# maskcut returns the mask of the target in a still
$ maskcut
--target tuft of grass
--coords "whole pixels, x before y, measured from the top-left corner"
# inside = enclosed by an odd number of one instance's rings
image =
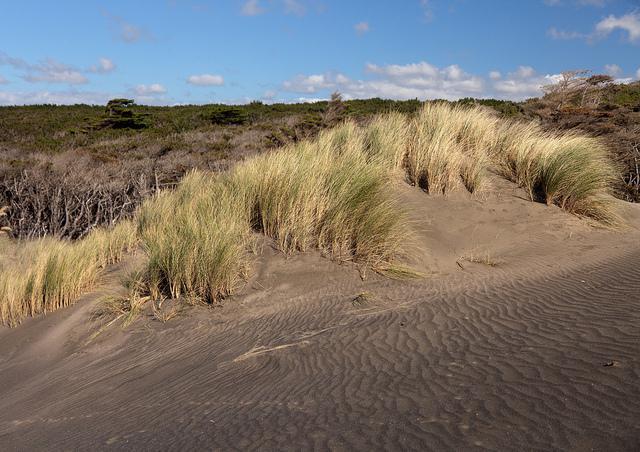
[[[186,176],[180,186],[174,192],[164,192],[143,204],[138,216],[138,227],[143,247],[149,258],[147,269],[149,288],[152,298],[159,298],[164,295],[174,298],[185,297],[199,298],[211,303],[231,293],[248,269],[247,249],[251,231],[244,207],[235,203],[242,199],[223,178],[201,172],[192,172]]]
[[[152,300],[152,309],[154,317],[160,322],[165,323],[174,318],[178,316],[182,311],[182,305],[177,304],[168,309],[163,307],[163,306],[167,299],[161,299],[157,301]]]
[[[621,220],[615,211],[615,201],[610,192],[618,171],[608,154],[607,150],[599,140],[572,132],[558,134],[544,133],[537,124],[506,123],[498,131],[498,144],[494,152],[494,156],[503,175],[517,183],[527,190],[531,199],[556,205],[567,211],[576,215],[589,218],[603,225],[614,226]]]
[[[2,265],[0,276],[0,321],[10,326],[15,326],[27,316],[32,316],[53,311],[71,304],[83,293],[95,284],[102,268],[120,259],[125,252],[135,247],[135,226],[130,222],[126,221],[111,229],[94,231],[82,240],[75,242],[50,238],[46,238],[25,242],[12,242],[13,252]]]
[[[366,127],[365,132],[365,142],[367,153],[372,157],[377,159],[384,165],[395,170],[403,169],[407,152],[407,148],[411,134],[411,130],[409,126],[409,122],[406,116],[397,112],[390,112],[390,113],[376,116]]]
[[[121,319],[122,319],[122,328],[125,328],[135,321],[141,313],[145,305],[151,298],[146,292],[147,288],[146,273],[139,271],[133,271],[127,277],[124,282],[128,292],[126,296],[122,297],[107,297],[94,313],[95,318],[110,317],[109,325]]]
[[[407,221],[397,202],[391,194],[392,170],[366,153],[364,135],[353,123],[346,123],[333,130],[322,133],[317,141],[286,148],[279,152],[254,159],[238,167],[233,175],[236,186],[244,188],[253,227],[276,240],[282,250],[287,253],[315,248],[336,259],[358,262],[375,270],[383,270],[391,265],[396,256],[402,254],[403,243],[408,233]]]
[[[371,304],[375,301],[375,297],[373,293],[364,291],[360,293],[351,299],[351,305],[357,308],[361,308]]]
[[[494,133],[496,120],[490,113],[479,107],[452,106],[441,102],[425,103],[413,122],[412,129],[413,133],[406,158],[406,167],[409,179],[413,183],[433,194],[445,194],[462,184],[469,192],[476,192],[482,189],[486,180],[486,171],[488,164],[487,150],[491,147],[495,137]]]
[[[492,267],[496,267],[504,263],[493,256],[489,250],[487,250],[484,252],[471,251],[460,258],[460,260],[465,260],[472,263],[476,263],[486,265]]]

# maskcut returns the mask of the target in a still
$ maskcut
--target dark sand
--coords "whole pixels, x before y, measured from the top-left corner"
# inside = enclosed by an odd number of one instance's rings
[[[0,328],[0,450],[157,450],[308,449],[361,450],[384,449],[455,450],[640,450],[640,261],[639,206],[631,206],[626,214],[631,227],[619,232],[597,230],[555,208],[530,203],[506,183],[481,202],[462,196],[444,200],[406,189],[403,195],[415,218],[421,252],[415,260],[429,275],[418,281],[393,281],[373,274],[361,281],[354,266],[334,264],[313,253],[285,258],[266,245],[245,288],[217,309],[195,308],[166,324],[144,317],[125,330],[113,326],[90,341],[98,326],[88,320],[101,296],[116,290],[121,269],[113,269],[104,287],[71,308],[29,321],[14,329]],[[460,259],[465,254],[485,255],[489,252],[495,267]]]

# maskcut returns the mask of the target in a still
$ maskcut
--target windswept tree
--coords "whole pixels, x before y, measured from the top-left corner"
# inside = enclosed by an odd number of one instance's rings
[[[581,105],[582,106],[588,105],[592,107],[597,107],[600,103],[604,94],[603,88],[604,88],[613,84],[614,80],[610,75],[604,74],[596,74],[589,77],[585,80],[585,85],[582,98]]]
[[[133,99],[118,98],[108,101],[106,106],[104,115],[100,122],[97,124],[97,128],[130,129],[143,129],[148,127],[146,116],[133,110],[135,103]]]
[[[553,99],[557,99],[558,104],[557,107],[558,110],[564,108],[571,98],[583,90],[586,84],[586,76],[591,71],[585,70],[570,70],[561,72],[561,77],[559,81],[542,87],[545,97]]]

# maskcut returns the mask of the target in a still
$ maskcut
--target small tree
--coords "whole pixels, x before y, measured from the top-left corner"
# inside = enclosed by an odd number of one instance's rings
[[[135,106],[135,102],[131,99],[120,98],[111,100],[106,104],[105,113],[102,119],[96,127],[100,128],[129,129],[142,129],[148,127],[145,115],[136,112],[131,108]]]
[[[214,124],[221,125],[241,125],[247,123],[249,120],[249,116],[245,110],[241,108],[233,106],[217,106],[204,113],[205,117]]]
[[[545,97],[553,98],[557,98],[559,102],[557,108],[559,110],[563,108],[570,98],[586,86],[586,79],[585,75],[589,73],[589,70],[571,70],[569,71],[562,71],[560,80],[556,83],[550,84],[542,87]]]
[[[610,75],[602,74],[596,74],[586,79],[585,87],[583,93],[581,104],[583,107],[588,96],[590,99],[590,104],[594,107],[599,105],[603,96],[603,88],[604,88],[612,84],[615,80]]]

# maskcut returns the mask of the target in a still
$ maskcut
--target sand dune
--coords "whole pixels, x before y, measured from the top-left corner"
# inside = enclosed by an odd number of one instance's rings
[[[15,329],[0,328],[0,442],[3,450],[126,449],[130,450],[241,449],[290,449],[551,450],[638,450],[640,443],[640,212],[632,205],[626,214],[630,226],[621,232],[594,229],[557,208],[530,203],[519,189],[496,179],[493,192],[480,199],[467,196],[429,197],[413,188],[401,192],[414,220],[421,251],[413,262],[428,275],[421,280],[397,281],[371,274],[363,281],[355,267],[333,263],[312,252],[286,259],[267,242],[243,291],[227,300],[222,308],[196,308],[165,324],[144,317],[125,330],[113,327],[92,339],[98,325],[88,321],[102,295],[117,290],[120,267],[113,270],[104,287],[72,307],[41,318],[30,319]],[[495,267],[472,261],[471,254],[489,255]]]

